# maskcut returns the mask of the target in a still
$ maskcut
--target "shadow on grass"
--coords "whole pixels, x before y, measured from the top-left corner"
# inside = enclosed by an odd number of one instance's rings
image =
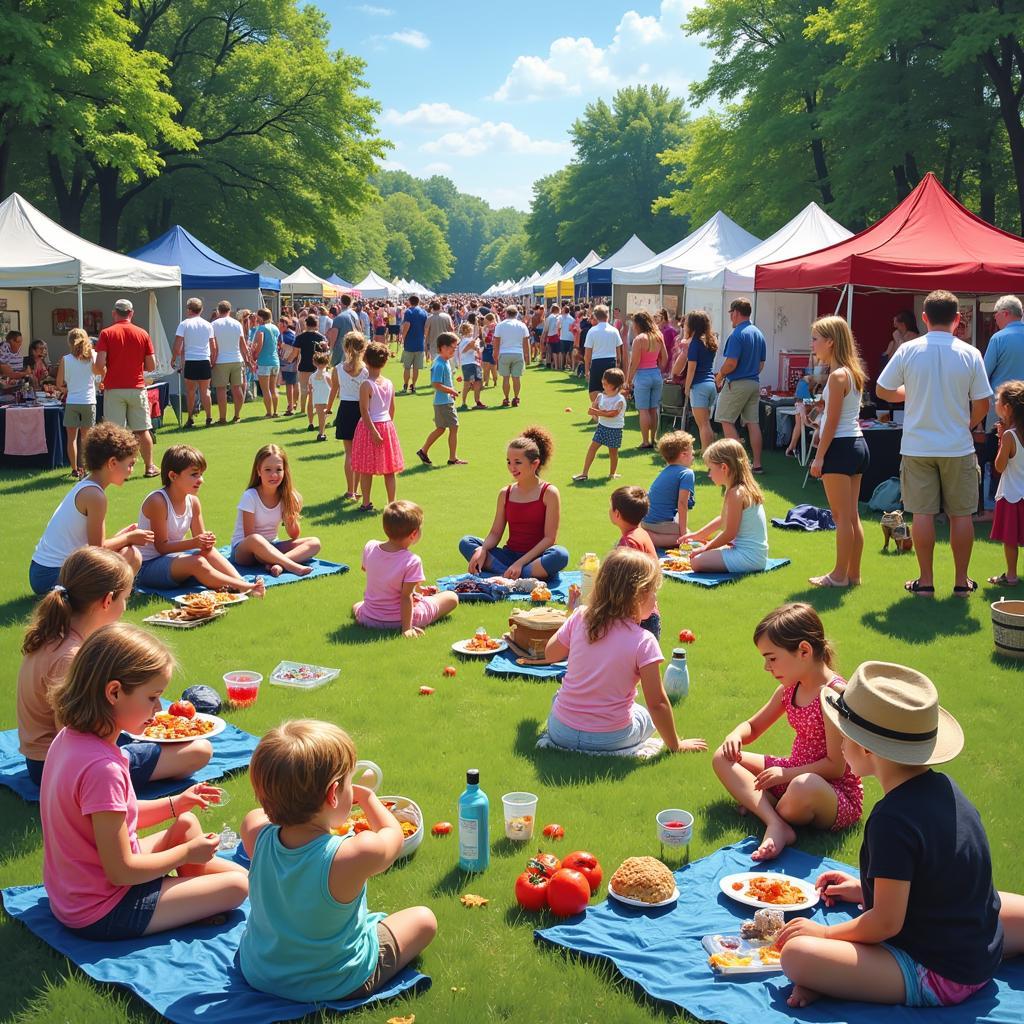
[[[35,475],[10,486],[4,485],[0,486],[0,492],[4,495],[10,495],[40,491],[68,491],[74,483],[64,470],[60,475]]]
[[[698,816],[700,834],[707,843],[716,847],[740,841],[742,837],[753,836],[759,839],[763,834],[764,826],[754,814],[739,815],[736,804],[729,797],[724,797],[705,806]],[[811,855],[830,856],[843,847],[846,836],[846,830],[839,832],[796,826],[798,847]],[[757,869],[756,862],[752,862],[752,871]],[[738,838],[737,831],[742,834]]]
[[[958,636],[963,637],[979,632],[982,627],[978,620],[970,615],[969,601],[951,596],[944,600],[929,599],[908,595],[905,599],[897,602],[884,609],[867,612],[860,618],[863,625],[882,635],[912,643],[928,643],[941,638]]]
[[[0,627],[24,621],[27,617],[39,598],[29,593],[20,597],[11,599],[0,604]]]
[[[516,728],[516,736],[513,748],[515,753],[532,762],[542,782],[549,785],[572,785],[580,783],[603,781],[616,781],[624,778],[648,762],[632,757],[594,756],[568,751],[564,752],[550,749],[537,749],[536,743],[542,730],[542,724],[536,718],[521,719]]]
[[[42,835],[38,804],[28,804],[10,790],[3,788],[0,792],[0,819],[5,823],[0,833],[0,863],[17,859],[39,850],[42,844]]]
[[[355,522],[365,519],[370,520],[378,513],[361,512],[357,502],[343,502],[340,492],[336,497],[316,504],[304,505],[303,514],[319,525],[338,525],[350,522]]]
[[[400,636],[400,632],[396,630],[380,630],[368,628],[360,625],[353,620],[341,625],[326,635],[329,643],[341,645],[362,644],[372,644]],[[345,614],[351,614],[350,609],[346,609]]]

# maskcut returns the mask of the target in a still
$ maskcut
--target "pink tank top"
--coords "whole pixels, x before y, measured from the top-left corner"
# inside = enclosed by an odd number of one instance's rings
[[[638,369],[641,370],[657,368],[658,362],[659,348],[651,350],[645,350],[641,352]]]
[[[507,546],[511,551],[522,554],[530,550],[543,539],[546,510],[543,497],[549,483],[542,483],[538,498],[529,502],[514,502],[510,501],[511,484],[505,491],[504,511],[509,531]]]
[[[371,379],[366,381],[372,389],[368,405],[368,414],[373,423],[390,421],[390,406],[394,391],[394,385],[388,378],[380,377],[375,381]]]

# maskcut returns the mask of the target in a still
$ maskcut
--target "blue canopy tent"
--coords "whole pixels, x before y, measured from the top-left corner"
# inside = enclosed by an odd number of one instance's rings
[[[621,248],[604,260],[574,275],[574,286],[576,300],[598,296],[612,296],[612,269],[630,266],[653,257],[655,253],[634,233]]]
[[[353,285],[349,282],[345,280],[335,273],[326,278],[328,282],[342,288],[348,289],[352,289]]]

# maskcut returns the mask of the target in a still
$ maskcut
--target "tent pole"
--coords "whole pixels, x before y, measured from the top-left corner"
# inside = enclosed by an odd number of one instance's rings
[[[659,285],[659,310],[664,307],[664,288],[663,283]]]
[[[80,280],[77,286],[77,315],[78,313],[77,325],[81,328],[84,324],[84,312],[83,287]]]
[[[854,287],[851,282],[848,287],[847,302],[847,313],[846,317],[848,326],[852,326],[853,305]]]
[[[838,315],[845,295],[850,285],[844,284],[843,288],[841,289],[833,315]]]

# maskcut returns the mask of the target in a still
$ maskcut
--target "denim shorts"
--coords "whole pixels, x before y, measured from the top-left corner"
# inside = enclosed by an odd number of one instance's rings
[[[481,379],[481,368],[475,363],[462,364],[460,368],[463,379],[465,383],[470,383]]]
[[[558,746],[568,750],[585,751],[607,751],[627,749],[636,746],[651,737],[656,730],[652,719],[647,709],[642,705],[635,703],[631,707],[630,724],[622,729],[609,732],[591,732],[570,728],[559,721],[553,712],[548,715],[547,728],[550,739]]]
[[[281,379],[284,384],[291,385],[298,383],[298,370],[289,370],[281,369]]]
[[[129,770],[133,788],[138,789],[149,781],[159,761],[161,746],[154,742],[133,740],[126,734],[120,734],[116,744],[128,754]],[[25,758],[27,774],[37,786],[41,784],[45,761]]]
[[[934,1007],[959,1005],[976,992],[987,985],[988,981],[977,984],[964,984],[953,982],[918,963],[905,951],[889,943],[880,944],[893,956],[903,975],[905,987],[905,1005],[909,1007]]]
[[[701,382],[693,384],[690,389],[690,402],[691,408],[703,408],[712,409],[715,405],[718,393],[714,380],[706,380]]]
[[[145,932],[156,910],[164,878],[162,877],[131,886],[126,892],[118,904],[96,922],[81,928],[69,928],[71,932],[80,937],[101,942],[140,938]]]
[[[35,595],[43,595],[50,591],[59,579],[61,567],[53,567],[43,566],[32,560],[29,567],[29,579],[30,587]]]
[[[651,409],[656,408],[660,405],[664,383],[661,371],[657,367],[638,370],[633,381],[633,393],[635,408],[640,409]]]
[[[156,590],[175,589],[181,584],[174,579],[171,570],[174,560],[185,552],[161,555],[143,562],[141,567],[136,577],[136,585]]]

